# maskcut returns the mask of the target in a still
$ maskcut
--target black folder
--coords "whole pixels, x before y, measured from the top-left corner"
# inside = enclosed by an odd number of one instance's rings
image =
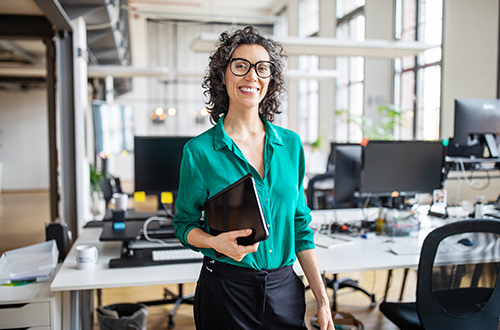
[[[251,174],[247,174],[212,197],[207,200],[204,204],[205,214],[205,219],[208,223],[211,235],[217,235],[224,232],[245,229],[252,229],[252,235],[238,238],[238,244],[243,245],[250,245],[268,238],[268,230],[258,195],[256,189],[254,180]]]

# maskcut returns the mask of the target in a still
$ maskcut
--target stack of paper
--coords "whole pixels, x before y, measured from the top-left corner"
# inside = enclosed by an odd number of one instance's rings
[[[3,254],[0,259],[0,284],[9,284],[24,281],[42,281],[50,279],[57,264],[59,253],[55,240],[51,240],[46,242],[36,244],[21,248],[8,251]]]

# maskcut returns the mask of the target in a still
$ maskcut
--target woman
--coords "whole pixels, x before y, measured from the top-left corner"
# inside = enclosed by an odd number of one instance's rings
[[[253,26],[230,33],[222,32],[217,49],[210,59],[209,69],[204,80],[205,94],[209,96],[208,109],[215,126],[189,141],[184,149],[174,223],[177,237],[184,245],[205,255],[195,294],[194,314],[197,329],[306,329],[304,285],[291,268],[297,257],[303,269],[318,305],[317,314],[322,330],[334,330],[328,298],[318,269],[312,231],[309,227],[310,211],[306,204],[302,185],[305,169],[303,149],[299,136],[291,131],[271,124],[278,109],[284,88],[282,47],[273,40],[263,37]],[[269,230],[269,239],[247,246],[237,245],[237,238],[250,235],[250,230],[233,231],[214,236],[210,235],[206,224],[200,220],[205,201],[247,173],[252,173]],[[227,256],[219,260],[215,255],[216,251]]]

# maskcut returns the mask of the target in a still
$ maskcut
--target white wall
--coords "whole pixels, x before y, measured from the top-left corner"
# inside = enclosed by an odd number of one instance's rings
[[[446,138],[452,137],[454,133],[454,98],[496,98],[498,91],[498,81],[499,13],[499,0],[491,0],[472,1],[468,0],[444,0],[443,17],[443,45],[442,88],[441,137]]]
[[[2,191],[17,190],[49,190],[49,151],[47,105],[46,89],[39,89],[26,92],[20,91],[0,91],[0,161],[3,165]]]

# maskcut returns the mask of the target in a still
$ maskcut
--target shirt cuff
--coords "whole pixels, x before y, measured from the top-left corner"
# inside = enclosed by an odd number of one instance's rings
[[[304,243],[297,245],[296,246],[295,252],[298,253],[302,251],[308,250],[311,249],[315,249],[315,245],[314,242],[304,242]]]

